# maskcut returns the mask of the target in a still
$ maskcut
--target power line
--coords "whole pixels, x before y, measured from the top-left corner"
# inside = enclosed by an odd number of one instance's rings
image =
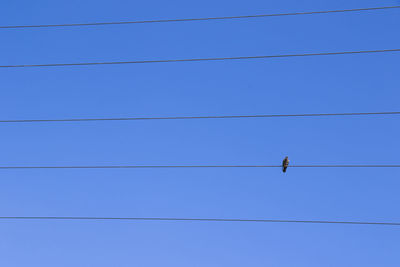
[[[250,115],[233,115],[211,116],[186,116],[164,117],[130,117],[108,118],[82,118],[50,119],[33,119],[11,120],[0,120],[0,123],[26,123],[49,122],[79,122],[102,121],[122,121],[145,120],[176,120],[199,119],[228,119],[251,118],[268,118],[291,117],[311,117],[334,116],[359,116],[382,115],[400,115],[400,112],[394,111],[396,112],[380,112],[338,113],[329,113],[291,114],[272,114]]]
[[[281,165],[98,165],[96,166],[0,166],[0,169],[153,169],[176,168],[281,168]],[[400,164],[385,165],[375,164],[352,164],[350,165],[290,165],[289,168],[400,168]]]
[[[253,18],[273,17],[284,16],[304,15],[336,13],[371,11],[382,10],[395,9],[400,8],[400,6],[385,6],[383,7],[362,8],[350,9],[334,10],[316,11],[296,12],[286,13],[266,14],[252,15],[234,16],[212,17],[194,18],[172,19],[143,20],[141,21],[128,21],[106,22],[77,23],[59,24],[53,24],[31,25],[22,25],[0,26],[0,29],[6,29],[29,28],[39,28],[62,27],[94,26],[116,25],[131,24],[160,23],[177,22],[203,21],[216,20],[246,19]]]
[[[14,216],[6,217],[2,216],[4,217],[0,217],[1,220],[90,220],[119,221],[179,221],[206,222],[248,222],[271,223],[291,223],[314,224],[336,224],[359,225],[369,225],[392,226],[400,226],[400,222],[378,222],[356,221],[336,221],[314,220],[292,220],[258,219],[234,219],[212,218],[156,218],[134,217],[60,217],[56,216],[52,217],[40,217],[36,216],[28,217],[18,217]]]
[[[330,52],[313,53],[293,54],[283,54],[273,55],[253,56],[231,57],[200,58],[180,59],[153,60],[127,61],[96,62],[67,63],[41,64],[35,64],[13,65],[0,65],[0,68],[11,68],[34,67],[50,67],[73,66],[82,66],[105,65],[132,64],[162,63],[192,62],[211,61],[239,60],[259,59],[280,58],[298,57],[319,56],[341,55],[358,54],[382,53],[393,52],[400,52],[400,49],[384,49],[380,50],[364,50],[352,51]]]

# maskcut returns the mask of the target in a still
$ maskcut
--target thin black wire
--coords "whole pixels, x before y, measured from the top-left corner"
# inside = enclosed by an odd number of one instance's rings
[[[109,165],[97,166],[0,166],[0,169],[152,169],[175,168],[281,168],[281,165]],[[351,165],[289,165],[289,168],[400,168],[400,164],[385,165],[373,164],[361,164],[357,165],[353,164]]]
[[[244,19],[255,18],[285,16],[301,15],[322,14],[334,13],[353,12],[368,11],[393,9],[400,8],[400,6],[385,6],[383,7],[362,8],[350,9],[334,10],[318,11],[296,12],[287,13],[267,14],[252,15],[234,16],[213,17],[197,18],[171,19],[146,20],[140,21],[131,21],[109,22],[103,22],[81,23],[57,24],[29,25],[22,25],[0,26],[0,29],[32,28],[66,27],[87,26],[97,26],[112,25],[135,24],[156,23],[179,22],[201,21],[216,20]]]
[[[0,120],[0,123],[20,123],[53,122],[79,122],[102,121],[122,121],[145,120],[176,120],[199,119],[227,119],[250,118],[264,118],[287,117],[308,117],[331,116],[356,116],[379,115],[400,115],[400,112],[396,111],[394,112],[375,112],[353,113],[330,113],[308,114],[276,114],[254,115],[234,115],[212,116],[186,116],[164,117],[141,117],[107,118],[78,118],[74,119],[70,118],[64,119],[33,119],[11,120]]]
[[[318,56],[342,55],[357,54],[383,53],[390,52],[400,52],[400,48],[398,49],[367,50],[352,51],[332,52],[313,53],[295,54],[266,55],[262,56],[254,56],[232,57],[201,58],[181,59],[154,60],[128,61],[99,62],[92,62],[70,63],[41,64],[35,64],[13,65],[0,65],[0,68],[11,68],[34,67],[49,67],[72,66],[82,66],[105,65],[130,64],[164,63],[190,62],[211,61],[240,60],[258,59],[279,58],[299,57]]]
[[[156,218],[134,217],[60,217],[56,216],[52,217],[40,217],[36,216],[28,217],[27,216],[21,217],[12,216],[8,217],[0,217],[1,220],[104,220],[111,221],[109,220],[122,221],[182,221],[205,222],[249,222],[272,223],[286,223],[327,224],[369,225],[392,226],[400,226],[400,222],[377,222],[355,221],[335,221],[313,220],[285,220],[263,219],[234,219],[212,218]]]

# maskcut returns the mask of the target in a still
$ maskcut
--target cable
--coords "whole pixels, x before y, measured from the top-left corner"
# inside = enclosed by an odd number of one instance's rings
[[[73,119],[69,118],[65,119],[33,119],[11,120],[0,120],[0,123],[25,123],[48,122],[79,122],[102,121],[121,121],[144,120],[176,120],[199,119],[227,119],[250,118],[264,118],[287,117],[308,117],[331,116],[356,116],[379,115],[400,115],[400,112],[394,111],[396,112],[375,112],[353,113],[331,113],[309,114],[276,114],[254,115],[234,115],[212,116],[187,116],[165,117],[131,117],[109,118],[79,118]]]
[[[0,169],[151,169],[174,168],[281,168],[281,165],[109,165],[97,166],[0,166]],[[395,164],[391,165],[366,164],[364,165],[290,165],[289,168],[400,168],[400,164],[396,165]]]
[[[92,62],[70,63],[41,64],[10,65],[0,65],[0,68],[11,68],[34,67],[49,67],[72,66],[78,66],[101,65],[133,64],[158,63],[186,62],[213,61],[238,60],[258,59],[279,58],[299,57],[316,56],[342,55],[355,54],[385,53],[388,52],[400,52],[400,49],[385,49],[381,50],[365,50],[353,51],[331,52],[312,53],[296,54],[284,54],[274,55],[254,56],[232,57],[201,58],[181,59],[154,60],[128,61],[99,62]]]
[[[369,225],[392,226],[400,226],[400,222],[377,222],[355,221],[335,221],[313,220],[284,220],[262,219],[233,219],[211,218],[154,218],[132,217],[36,217],[27,217],[0,217],[1,220],[105,220],[109,221],[113,220],[118,221],[186,221],[209,222],[249,222],[272,223],[291,223],[324,224],[339,224],[362,225]]]
[[[254,18],[270,17],[287,16],[300,15],[323,14],[333,13],[354,12],[369,11],[380,10],[384,10],[400,8],[400,6],[385,6],[383,7],[362,8],[350,9],[334,10],[318,11],[296,12],[287,13],[267,14],[252,15],[234,16],[213,17],[197,18],[175,19],[161,19],[155,20],[133,21],[106,22],[79,23],[59,24],[28,25],[1,26],[0,25],[0,29],[32,28],[66,27],[89,26],[119,25],[128,24],[135,24],[156,23],[179,22],[201,21],[218,20],[243,19]]]

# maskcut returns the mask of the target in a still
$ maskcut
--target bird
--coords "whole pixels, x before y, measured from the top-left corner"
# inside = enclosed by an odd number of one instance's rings
[[[285,173],[289,164],[289,160],[287,156],[286,156],[283,161],[282,164],[282,169],[283,173]]]

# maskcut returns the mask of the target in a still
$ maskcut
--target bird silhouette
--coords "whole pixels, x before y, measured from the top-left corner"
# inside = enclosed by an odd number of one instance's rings
[[[285,173],[289,164],[289,160],[287,156],[286,156],[283,161],[282,164],[282,171]]]

